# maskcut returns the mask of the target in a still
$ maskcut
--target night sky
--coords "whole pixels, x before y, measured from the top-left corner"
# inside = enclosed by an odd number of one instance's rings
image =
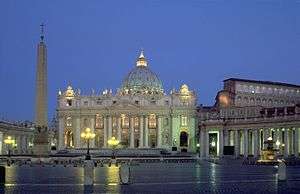
[[[59,89],[65,89],[69,83],[75,88],[80,88],[83,94],[91,93],[92,88],[98,93],[106,88],[111,88],[115,91],[120,86],[123,79],[134,66],[137,57],[141,48],[143,48],[151,69],[159,76],[167,93],[174,87],[178,89],[184,82],[197,92],[199,104],[212,105],[217,91],[222,88],[224,79],[233,77],[284,82],[300,84],[300,0],[260,0],[238,1],[216,0],[171,0],[167,1],[155,0],[123,0],[117,1],[109,0],[67,1],[57,0],[45,1],[39,0],[31,1],[0,0],[0,116],[13,120],[33,120],[34,114],[36,55],[36,46],[39,40],[39,26],[43,21],[46,26],[45,39],[48,49],[49,120],[55,115],[57,93]]]

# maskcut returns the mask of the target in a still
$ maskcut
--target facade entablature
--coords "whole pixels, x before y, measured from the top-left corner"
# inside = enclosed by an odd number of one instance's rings
[[[131,98],[127,96],[111,96],[110,98],[106,97],[84,96],[76,96],[71,98],[69,97],[60,97],[58,102],[59,108],[64,108],[68,109],[72,108],[95,107],[100,107],[98,108],[112,106],[116,104],[120,104],[124,103],[134,104],[143,107],[148,106],[173,107],[171,106],[178,107],[192,107],[196,106],[196,104],[194,100],[180,100],[180,96],[173,96],[167,95],[158,99],[154,98],[145,98],[141,96],[135,96]]]
[[[254,124],[268,124],[268,123],[276,125],[279,124],[283,124],[283,125],[287,123],[296,123],[300,124],[300,115],[295,115],[291,116],[278,117],[268,118],[261,118],[241,119],[237,119],[239,118],[231,119],[211,119],[199,121],[199,125],[211,126],[216,125],[224,125],[228,126],[233,125],[240,125],[245,124],[243,125]]]

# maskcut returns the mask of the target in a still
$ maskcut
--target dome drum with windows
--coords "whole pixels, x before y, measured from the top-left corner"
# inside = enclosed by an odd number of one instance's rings
[[[120,91],[122,95],[134,95],[141,94],[158,95],[162,95],[163,93],[163,88],[162,83],[156,74],[149,69],[147,61],[144,55],[143,50],[137,60],[135,68],[129,72],[129,73],[124,80],[122,84],[121,89]]]

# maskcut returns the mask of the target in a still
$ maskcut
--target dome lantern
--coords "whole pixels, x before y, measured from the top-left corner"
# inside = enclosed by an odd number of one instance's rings
[[[136,66],[138,67],[142,66],[143,67],[147,67],[147,61],[144,55],[144,54],[143,50],[142,50],[139,57],[136,62]]]

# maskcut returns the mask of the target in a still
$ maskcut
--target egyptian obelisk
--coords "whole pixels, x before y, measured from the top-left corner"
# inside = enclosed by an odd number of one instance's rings
[[[35,128],[34,145],[33,150],[35,155],[41,156],[48,155],[49,151],[48,130],[47,107],[47,49],[46,45],[44,41],[44,24],[42,24],[41,27],[40,41],[37,46],[37,60],[36,83],[36,90],[35,119],[35,123],[36,127]]]

